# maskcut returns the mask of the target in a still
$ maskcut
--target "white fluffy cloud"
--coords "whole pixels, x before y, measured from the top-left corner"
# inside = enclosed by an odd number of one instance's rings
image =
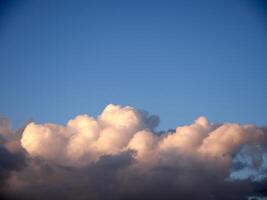
[[[204,117],[199,117],[191,125],[179,126],[174,130],[165,132],[154,131],[159,122],[159,117],[151,115],[143,110],[138,110],[128,106],[122,106],[109,104],[97,118],[86,115],[80,115],[68,121],[67,125],[61,125],[48,123],[44,124],[29,123],[22,129],[16,132],[12,131],[9,123],[6,119],[0,118],[0,175],[3,179],[0,184],[6,185],[0,191],[10,196],[38,199],[42,199],[45,195],[50,194],[51,199],[65,198],[70,199],[107,199],[111,197],[115,199],[166,199],[163,194],[167,194],[175,199],[243,199],[253,191],[265,194],[267,175],[267,149],[266,129],[250,125],[241,125],[232,123],[216,124],[211,123]],[[191,188],[195,188],[193,194]]]
[[[135,151],[135,158],[138,162],[138,164],[153,167],[160,164],[169,165],[176,165],[179,161],[179,157],[186,156],[200,160],[219,163],[222,166],[230,166],[234,155],[244,144],[252,146],[260,145],[264,141],[266,136],[262,130],[252,125],[242,125],[228,123],[219,125],[210,123],[205,117],[200,117],[191,125],[177,127],[175,131],[161,134],[155,133],[154,129],[159,120],[156,116],[149,116],[147,112],[137,110],[131,107],[126,107],[110,104],[103,111],[96,119],[87,115],[81,115],[69,121],[66,126],[51,124],[44,124],[40,125],[33,123],[28,124],[23,133],[21,141],[22,145],[31,156],[43,158],[48,161],[69,166],[81,167],[97,161],[102,155],[116,155],[124,151],[129,150]]]
[[[53,124],[44,124],[40,125],[33,123],[28,124],[23,133],[21,144],[31,156],[39,156],[44,158],[49,161],[57,163],[75,166],[85,165],[98,160],[101,155],[108,154],[115,154],[119,153],[125,149],[130,141],[136,133],[142,130],[153,130],[158,123],[158,118],[155,116],[149,116],[147,112],[137,110],[131,107],[126,107],[110,104],[103,111],[97,119],[95,119],[86,115],[81,115],[69,121],[66,126],[64,126]]]

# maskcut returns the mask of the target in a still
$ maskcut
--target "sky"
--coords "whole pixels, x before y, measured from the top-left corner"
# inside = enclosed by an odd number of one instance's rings
[[[10,120],[15,127],[19,127],[29,120],[41,123],[52,122],[63,124],[77,115],[89,113],[95,117],[110,103],[132,106],[160,116],[159,129],[174,128],[178,125],[190,123],[198,116],[204,115],[213,122],[225,122],[252,123],[258,125],[266,125],[267,103],[267,26],[266,3],[262,0],[220,0],[142,1],[99,1],[37,0],[15,1],[0,0],[0,114]]]
[[[119,1],[45,0],[0,0],[0,183],[0,199],[38,200],[47,199],[84,200],[121,199],[133,200],[192,199],[223,200],[228,199],[240,200],[249,199],[253,196],[258,199],[267,199],[267,137],[266,108],[267,96],[267,2],[263,0],[189,0],[173,1],[123,0]]]

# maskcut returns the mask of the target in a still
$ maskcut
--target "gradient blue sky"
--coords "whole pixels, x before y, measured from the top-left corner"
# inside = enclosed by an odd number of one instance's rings
[[[128,105],[159,115],[161,119],[160,129],[172,128],[177,125],[189,123],[200,115],[206,116],[210,121],[221,122],[229,121],[243,123],[266,124],[267,108],[267,7],[265,1],[253,0],[224,0],[140,1],[136,0],[106,1],[29,0],[23,1],[7,1],[0,2],[0,114],[10,119],[16,128],[29,119],[39,122],[48,122],[63,123],[78,114],[88,113],[95,116],[109,103]]]

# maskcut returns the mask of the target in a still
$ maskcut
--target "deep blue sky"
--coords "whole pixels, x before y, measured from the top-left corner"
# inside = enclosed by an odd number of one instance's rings
[[[225,122],[254,123],[260,125],[267,124],[267,10],[265,1],[249,0],[220,0],[144,1],[131,0],[113,1],[76,1],[44,0],[13,1],[1,0],[0,8],[0,114],[10,119],[16,128],[29,119],[39,122],[48,122],[63,123],[78,114],[88,113],[95,116],[109,103],[128,105],[146,110],[161,117],[160,129],[172,128],[180,124],[189,123],[199,115],[203,115],[216,122]]]

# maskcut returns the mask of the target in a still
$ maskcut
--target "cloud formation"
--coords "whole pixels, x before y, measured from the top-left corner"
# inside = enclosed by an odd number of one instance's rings
[[[109,104],[96,119],[87,115],[80,115],[69,121],[65,126],[51,123],[43,124],[30,123],[22,130],[22,134],[12,132],[7,120],[0,119],[1,146],[0,153],[1,157],[0,165],[5,171],[6,176],[3,182],[2,193],[11,198],[40,199],[55,199],[59,198],[72,199],[246,199],[253,194],[266,196],[267,166],[267,145],[266,129],[250,125],[242,125],[230,123],[218,124],[211,123],[204,117],[199,117],[191,125],[179,126],[175,130],[159,133],[155,129],[159,122],[159,117],[152,115],[145,111],[117,105]],[[22,158],[19,162],[21,167],[13,166],[18,155]]]

